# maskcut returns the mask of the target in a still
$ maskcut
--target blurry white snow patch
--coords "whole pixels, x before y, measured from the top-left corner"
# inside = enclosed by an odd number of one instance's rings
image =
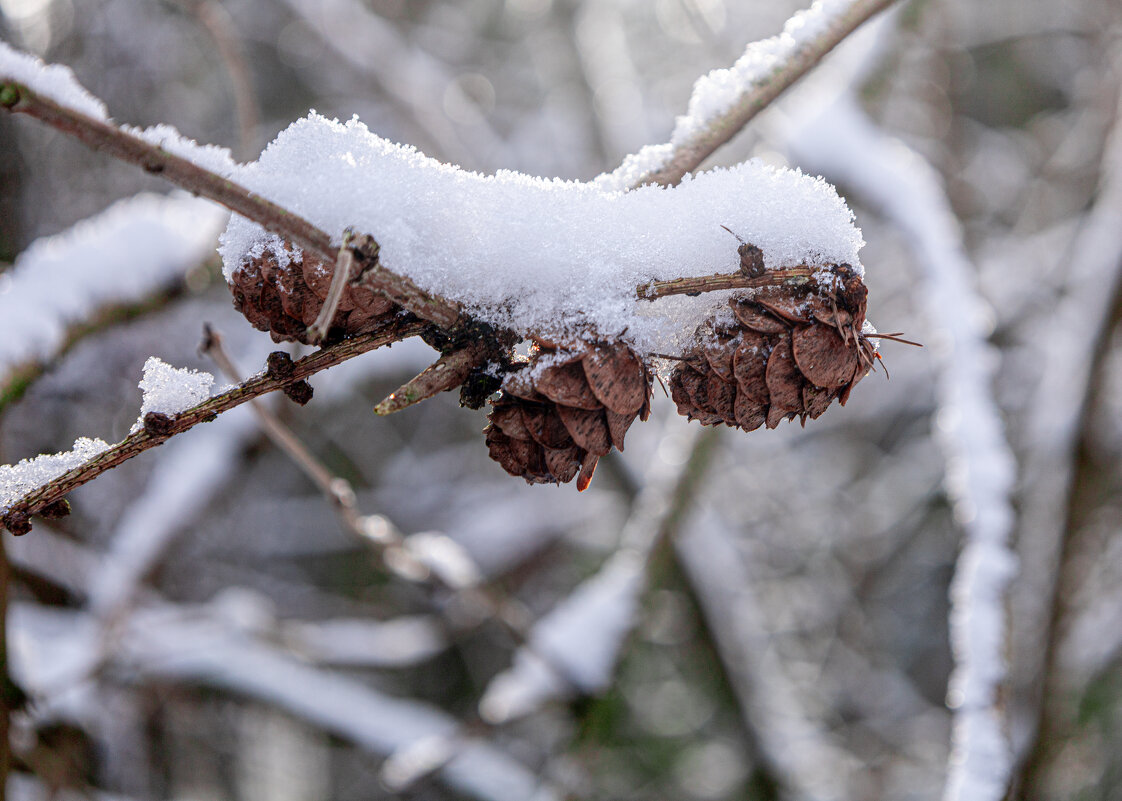
[[[143,368],[143,378],[138,384],[143,393],[140,415],[130,431],[135,432],[142,428],[144,416],[150,412],[162,413],[171,416],[209,399],[214,382],[214,376],[209,373],[185,368],[176,368],[153,356],[147,359]]]
[[[0,80],[12,81],[24,85],[40,96],[54,101],[59,104],[100,120],[108,119],[106,107],[103,102],[92,95],[80,85],[70,68],[62,65],[45,65],[39,58],[17,50],[0,40]]]
[[[430,658],[448,648],[448,642],[438,622],[429,616],[416,615],[399,617],[384,621],[364,619],[334,619],[314,622],[290,621],[281,623],[282,637],[287,645],[310,660],[318,663],[341,666],[396,667],[413,666]]]
[[[40,238],[18,256],[0,291],[0,377],[22,363],[48,360],[65,344],[68,327],[84,320],[107,304],[140,300],[204,261],[211,252],[228,213],[211,203],[179,192],[167,196],[143,193],[124,200],[54,236]]]
[[[0,508],[6,507],[28,493],[86,462],[109,448],[109,444],[100,439],[81,437],[76,440],[73,447],[70,451],[53,454],[43,454],[33,458],[25,459],[14,465],[0,465]]]
[[[512,667],[496,676],[488,686],[479,705],[481,717],[491,723],[500,724],[532,712],[548,701],[568,696],[575,690],[590,694],[603,691],[610,683],[623,640],[632,629],[639,596],[644,585],[644,560],[637,551],[623,550],[616,553],[598,573],[583,583],[569,596],[536,623],[530,632],[529,645],[518,649]]]
[[[239,168],[233,176],[252,191],[303,216],[339,240],[344,227],[352,226],[377,238],[385,266],[406,275],[426,289],[463,302],[476,315],[490,322],[563,339],[582,335],[615,338],[621,335],[642,351],[669,349],[686,340],[721,299],[676,297],[652,302],[636,300],[636,286],[653,280],[737,270],[736,240],[720,227],[725,225],[763,250],[767,267],[846,262],[860,269],[858,251],[864,243],[850,211],[831,185],[796,171],[775,169],[757,160],[701,174],[673,188],[649,186],[629,193],[586,183],[539,178],[504,170],[490,177],[447,165],[373,135],[357,118],[343,124],[313,113],[280,133],[256,162]],[[221,249],[227,276],[273,240],[261,227],[235,215],[223,236]]]

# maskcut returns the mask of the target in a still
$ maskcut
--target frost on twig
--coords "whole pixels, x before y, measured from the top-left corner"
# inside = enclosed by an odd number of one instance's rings
[[[946,486],[965,536],[952,587],[951,637],[955,664],[946,702],[955,711],[952,750],[946,792],[947,800],[996,801],[1004,796],[1013,766],[1002,694],[1007,679],[1006,644],[1009,630],[1004,596],[1018,565],[1009,543],[1015,516],[1012,504],[1016,467],[993,391],[993,350],[988,343],[983,302],[973,282],[975,270],[964,248],[962,233],[935,169],[908,147],[878,130],[859,107],[851,86],[842,83],[823,89],[820,96],[806,99],[790,125],[792,146],[803,161],[844,181],[906,231],[924,272],[925,290],[921,295],[944,346],[935,352],[940,355],[938,433],[947,458]]]

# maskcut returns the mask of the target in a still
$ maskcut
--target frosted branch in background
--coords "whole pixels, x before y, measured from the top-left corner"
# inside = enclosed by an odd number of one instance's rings
[[[225,211],[209,202],[178,193],[167,196],[145,193],[125,200],[59,234],[39,239],[18,256],[12,269],[0,276],[0,386],[9,372],[25,363],[50,361],[65,343],[69,327],[88,320],[106,305],[142,299],[203,263],[212,252],[218,235],[228,216]]]
[[[1015,517],[1011,502],[1016,470],[992,388],[996,354],[987,341],[987,315],[974,283],[975,269],[964,249],[962,233],[935,169],[902,143],[877,130],[858,105],[851,85],[833,87],[832,96],[804,97],[789,124],[791,149],[801,163],[841,180],[906,231],[926,277],[919,296],[939,337],[935,350],[939,360],[939,408],[936,427],[947,458],[946,486],[965,537],[952,586],[951,639],[956,664],[946,701],[954,711],[953,745],[946,794],[948,801],[996,801],[1004,796],[1013,766],[1000,691],[1006,678],[1005,654],[1007,634],[1005,594],[1017,564],[1008,542]]]
[[[355,680],[312,667],[268,642],[270,638],[268,610],[258,608],[258,599],[233,592],[206,606],[179,608],[164,604],[133,613],[112,662],[138,680],[168,680],[205,685],[264,701],[377,754],[389,754],[427,738],[440,737],[457,730],[457,719],[426,703],[392,698]],[[93,622],[87,613],[45,609],[29,603],[12,608],[12,668],[15,679],[33,691],[60,671],[55,667],[80,661],[92,643],[90,633]],[[452,788],[483,801],[507,801],[514,798],[557,799],[558,795],[518,762],[490,744],[470,739],[462,751],[441,768],[440,777]]]
[[[757,596],[756,585],[737,540],[743,537],[713,510],[703,510],[686,522],[675,547],[681,564],[700,605],[736,695],[746,727],[753,733],[757,748],[786,791],[785,797],[840,801],[847,798],[850,780],[861,768],[808,713],[772,641],[773,634]]]
[[[595,183],[605,189],[622,189],[644,183],[673,185],[738,132],[758,113],[813,66],[828,52],[867,19],[891,4],[892,0],[815,0],[810,7],[790,18],[779,35],[748,44],[744,53],[731,68],[715,70],[695,81],[686,115],[678,117],[670,142],[659,145],[650,145],[627,157],[618,169],[597,179]]]

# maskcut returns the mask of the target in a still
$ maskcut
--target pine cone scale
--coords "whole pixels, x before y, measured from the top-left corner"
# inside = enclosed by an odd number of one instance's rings
[[[579,409],[592,410],[602,408],[601,403],[593,392],[586,379],[585,370],[579,361],[575,360],[564,364],[544,369],[535,382],[535,386],[538,392],[553,402]]]
[[[797,328],[792,335],[792,346],[794,358],[803,375],[813,384],[821,388],[835,389],[851,381],[858,361],[857,351],[846,344],[836,330],[822,325]]]
[[[641,362],[630,349],[612,348],[591,351],[583,358],[582,362],[588,385],[596,399],[605,407],[622,414],[637,414],[647,398],[647,384],[644,377],[644,370]]]

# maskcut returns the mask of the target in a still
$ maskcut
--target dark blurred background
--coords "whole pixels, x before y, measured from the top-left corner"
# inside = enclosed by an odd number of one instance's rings
[[[830,126],[814,114],[821,91],[855,100],[879,130],[933,167],[953,216],[951,250],[966,260],[984,303],[975,314],[993,346],[994,391],[1018,468],[1012,537],[1021,568],[1010,593],[1008,712],[1017,761],[1013,795],[1033,799],[1122,798],[1122,406],[1122,346],[1115,289],[1122,260],[1122,9],[1116,1],[912,0],[775,104],[712,161],[724,165],[752,157],[817,173],[838,184],[864,233],[870,319],[929,346],[881,345],[892,378],[867,377],[847,404],[800,430],[698,432],[658,392],[654,413],[600,469],[591,490],[524,486],[488,459],[480,432],[486,420],[445,395],[385,419],[370,408],[434,357],[420,343],[405,343],[320,375],[309,407],[269,402],[320,462],[353,485],[370,537],[354,537],[297,465],[268,442],[248,413],[233,413],[138,458],[73,494],[74,514],[7,543],[14,566],[8,613],[12,669],[37,702],[14,718],[13,743],[24,770],[9,789],[33,799],[56,787],[119,798],[232,799],[932,799],[942,797],[950,747],[948,593],[963,535],[940,439],[971,406],[943,407],[936,387],[953,365],[940,330],[958,312],[932,306],[931,252],[880,194],[829,170],[830,159],[793,138],[800,125]],[[697,76],[736,60],[748,41],[775,35],[799,3],[707,0],[0,0],[0,37],[49,61],[67,64],[121,123],[167,124],[247,160],[309,108],[344,119],[356,114],[376,133],[471,169],[591,179],[645,144],[665,142]],[[52,356],[3,379],[0,462],[67,449],[78,435],[121,439],[135,418],[145,357],[219,372],[197,349],[204,321],[217,327],[243,371],[257,370],[272,344],[234,312],[213,251],[155,292],[95,309]],[[141,191],[168,193],[168,186],[29,120],[0,116],[0,263]],[[545,645],[518,652],[520,638],[559,603],[572,614]],[[608,665],[580,678],[602,649]],[[658,525],[670,535],[644,550]]]

